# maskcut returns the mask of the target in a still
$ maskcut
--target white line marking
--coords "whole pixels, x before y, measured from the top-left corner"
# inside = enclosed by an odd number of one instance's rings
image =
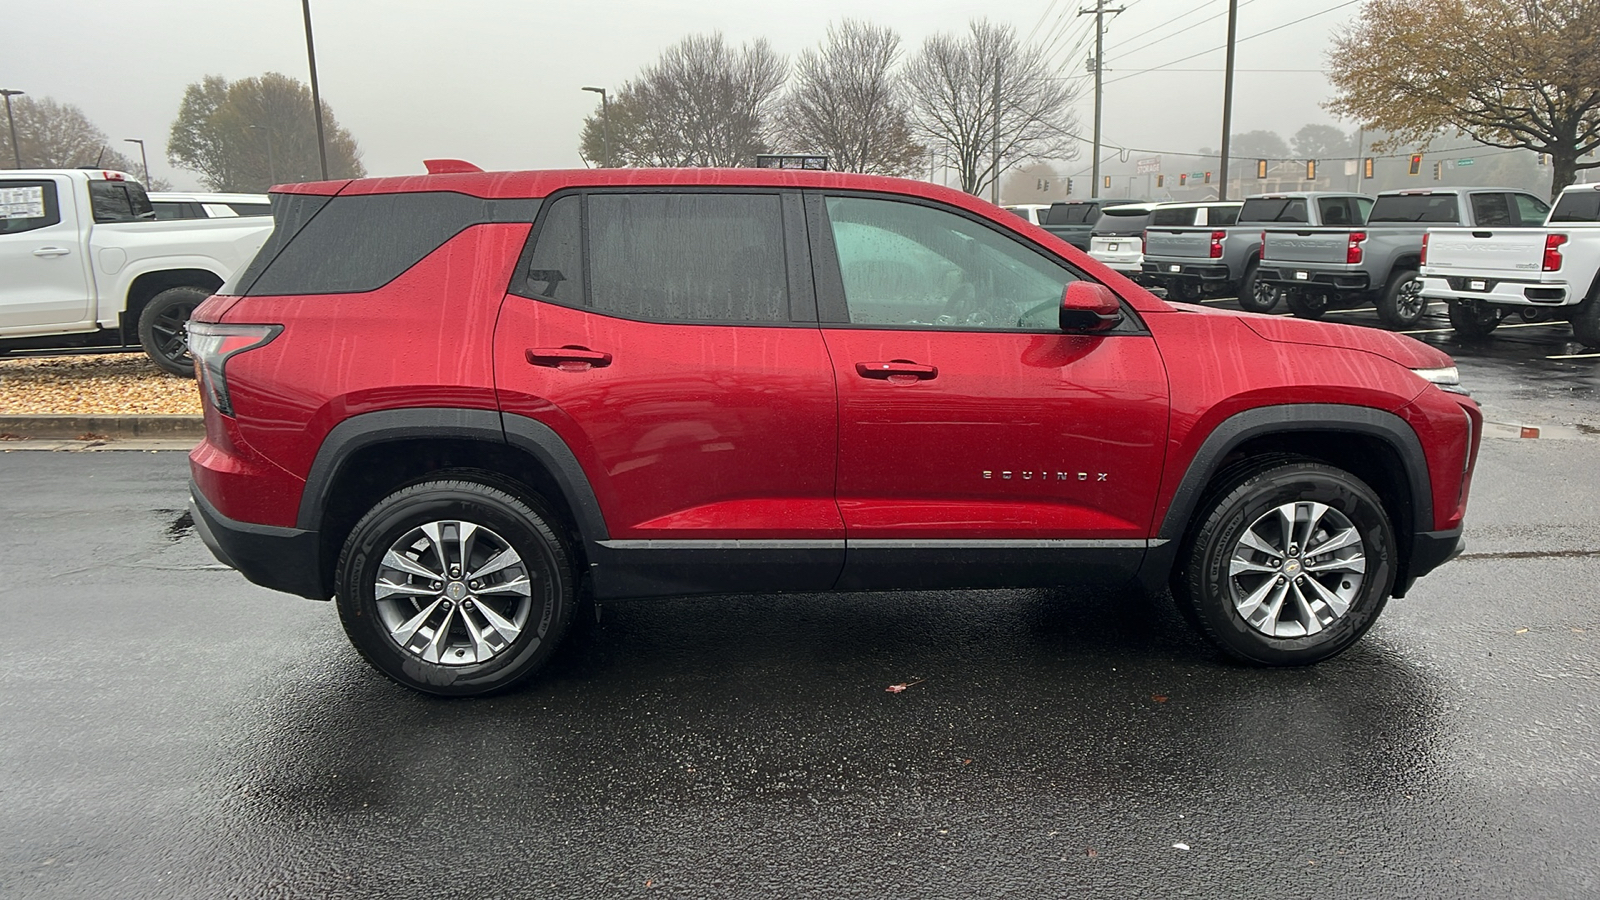
[[[1549,322],[1519,323],[1499,326],[1500,329],[1542,327],[1568,324],[1564,321]],[[1432,329],[1398,332],[1402,334],[1414,334],[1445,333],[1453,331],[1453,328],[1445,328],[1441,329]]]
[[[1600,353],[1590,353],[1586,354],[1573,354],[1553,355],[1547,356],[1544,358],[1553,360],[1560,359],[1573,359],[1600,358]]]

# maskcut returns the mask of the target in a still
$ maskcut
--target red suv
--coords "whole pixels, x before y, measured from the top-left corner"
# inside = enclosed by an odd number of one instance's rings
[[[1444,353],[1384,331],[1167,304],[1043,230],[968,195],[914,181],[831,173],[755,170],[609,170],[484,173],[462,162],[433,161],[429,175],[285,186],[272,195],[276,230],[251,265],[194,313],[190,340],[205,401],[206,440],[192,454],[194,516],[212,552],[256,583],[315,599],[334,597],[352,642],[379,671],[419,691],[462,696],[505,687],[535,672],[559,642],[582,590],[603,599],[704,593],[1052,586],[1078,582],[1172,591],[1219,648],[1253,664],[1315,663],[1355,643],[1388,600],[1457,552],[1482,418]]]

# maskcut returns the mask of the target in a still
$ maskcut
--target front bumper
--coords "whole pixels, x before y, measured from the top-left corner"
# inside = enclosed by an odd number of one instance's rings
[[[219,561],[237,570],[251,582],[271,589],[319,600],[328,599],[333,594],[321,571],[319,532],[238,522],[224,516],[214,508],[191,482],[190,512],[199,536]]]

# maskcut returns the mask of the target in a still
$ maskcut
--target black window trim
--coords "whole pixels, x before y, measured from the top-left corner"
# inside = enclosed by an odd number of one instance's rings
[[[800,192],[786,187],[720,185],[575,186],[553,192],[545,198],[513,271],[506,293],[524,299],[578,310],[589,314],[626,321],[686,327],[818,328],[818,306]],[[787,321],[713,320],[686,320],[626,315],[594,308],[592,295],[589,206],[588,197],[601,194],[647,195],[652,194],[731,194],[777,196],[780,202],[780,225],[783,235],[784,264],[789,307]],[[583,271],[584,292],[581,306],[535,293],[527,289],[525,274],[555,202],[569,196],[578,196],[580,213],[580,252]]]
[[[888,325],[850,322],[842,282],[842,274],[825,205],[827,197],[865,198],[907,203],[955,214],[992,231],[1066,268],[1080,280],[1102,285],[1112,292],[1122,304],[1124,319],[1116,328],[1095,336],[1150,336],[1149,330],[1128,298],[1111,286],[1097,280],[1068,258],[982,216],[959,207],[916,196],[863,190],[833,189],[805,189],[804,195],[814,280],[821,328],[833,329],[979,334],[1030,334],[1065,335],[1060,329],[933,329],[920,325]]]

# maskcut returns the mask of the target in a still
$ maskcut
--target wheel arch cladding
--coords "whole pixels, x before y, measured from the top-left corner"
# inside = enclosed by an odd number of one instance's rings
[[[136,277],[130,285],[126,299],[121,325],[125,339],[137,340],[138,323],[144,307],[157,295],[171,288],[187,286],[213,293],[224,284],[224,278],[206,269],[176,269],[147,272]]]

